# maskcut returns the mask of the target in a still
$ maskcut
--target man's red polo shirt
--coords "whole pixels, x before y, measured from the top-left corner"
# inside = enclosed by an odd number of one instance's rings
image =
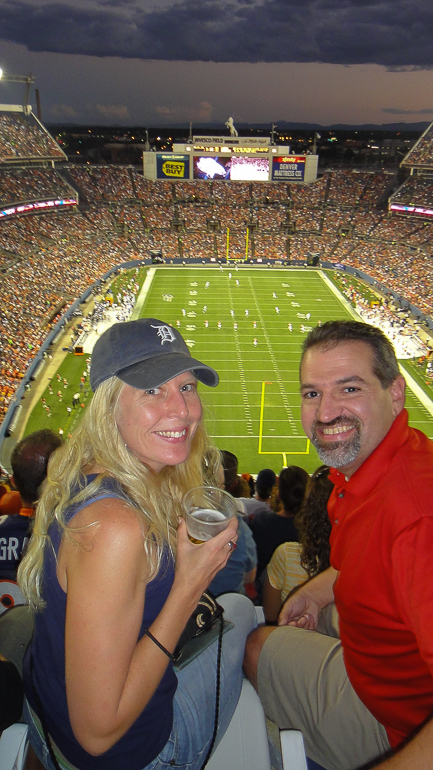
[[[334,589],[336,605],[340,616],[340,631],[345,663],[349,678],[359,697],[375,717],[386,729],[391,746],[396,746],[433,712],[433,443],[423,433],[408,427],[406,409],[394,421],[386,437],[348,481],[334,468],[330,477],[335,485],[328,506],[332,526],[331,541],[331,564],[339,573]]]

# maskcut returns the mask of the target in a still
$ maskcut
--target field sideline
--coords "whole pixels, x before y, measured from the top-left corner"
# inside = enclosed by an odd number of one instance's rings
[[[301,346],[306,334],[302,329],[313,327],[320,321],[356,317],[355,312],[324,272],[299,269],[214,267],[181,266],[149,269],[134,311],[134,317],[152,316],[178,327],[189,345],[192,354],[215,368],[220,373],[220,385],[215,389],[200,387],[208,429],[217,446],[234,452],[239,458],[241,471],[256,473],[263,467],[272,467],[277,473],[285,464],[297,464],[312,472],[320,463],[315,451],[304,435],[300,420],[300,402],[298,388],[298,369]],[[408,404],[411,424],[433,437],[433,405],[423,393],[418,392],[424,404],[409,389]],[[26,426],[26,434],[44,425],[58,429],[54,411],[50,419],[38,404]],[[61,376],[74,378],[73,370],[83,369],[84,360],[68,355],[60,368]],[[82,412],[80,406],[62,427],[66,435],[74,428]],[[54,405],[65,423],[65,404]],[[82,393],[84,405],[91,395],[88,389]],[[73,381],[67,391],[72,397]]]

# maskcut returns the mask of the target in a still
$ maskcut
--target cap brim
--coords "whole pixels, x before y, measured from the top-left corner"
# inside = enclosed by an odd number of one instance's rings
[[[198,380],[209,387],[217,387],[219,380],[219,376],[215,370],[190,356],[180,353],[174,353],[154,356],[149,359],[136,363],[117,372],[116,376],[125,383],[137,389],[148,390],[162,385],[182,373],[191,371]]]

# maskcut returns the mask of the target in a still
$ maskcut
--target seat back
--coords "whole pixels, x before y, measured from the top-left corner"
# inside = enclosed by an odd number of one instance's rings
[[[29,744],[28,737],[28,728],[26,724],[19,723],[15,723],[2,732],[0,739],[0,766],[1,770],[24,770]]]
[[[264,712],[259,697],[250,683],[244,678],[240,697],[236,708],[227,730],[209,761],[207,765],[207,770],[271,770],[269,751]]]
[[[26,603],[26,601],[17,583],[12,580],[0,579],[0,615],[2,614],[14,606],[18,605],[22,605]]]
[[[24,654],[32,636],[34,623],[34,614],[26,604],[12,607],[4,613],[0,615],[0,652],[5,658],[13,663],[17,668],[21,676]]]

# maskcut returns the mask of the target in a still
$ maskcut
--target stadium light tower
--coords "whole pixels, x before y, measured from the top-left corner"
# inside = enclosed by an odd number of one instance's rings
[[[18,75],[7,75],[0,67],[0,81],[16,83],[25,83],[24,100],[23,105],[25,110],[27,109],[29,97],[30,87],[35,81],[35,77],[30,73],[26,76]]]

